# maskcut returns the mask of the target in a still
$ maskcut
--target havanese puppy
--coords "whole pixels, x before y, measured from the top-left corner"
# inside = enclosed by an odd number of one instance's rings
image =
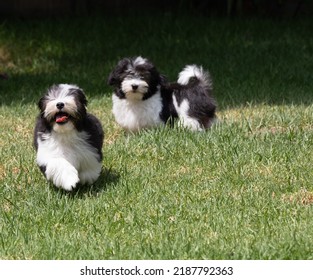
[[[108,81],[109,85],[115,86],[112,99],[113,103],[113,114],[117,123],[127,130],[135,132],[145,128],[151,128],[168,122],[172,125],[174,120],[178,117],[180,125],[192,130],[199,131],[209,128],[212,124],[215,117],[216,103],[212,95],[212,81],[208,72],[204,71],[203,68],[195,65],[187,65],[179,75],[177,83],[168,83],[163,75],[158,72],[156,68],[148,59],[139,56],[134,58],[125,58],[120,61],[110,75]]]
[[[172,96],[172,92],[166,88],[166,84],[165,77],[161,75],[150,61],[139,56],[132,58],[125,58],[120,61],[109,76],[108,84],[115,87],[112,99],[113,103],[113,114],[117,123],[127,131],[136,132],[142,129],[155,127],[170,121],[177,116],[173,103]]]
[[[47,92],[39,101],[38,105],[40,110],[40,114],[37,118],[34,134],[34,144],[37,155],[36,160],[38,165],[48,180],[52,181],[54,185],[67,191],[73,190],[79,184],[93,184],[98,178],[101,171],[102,149],[104,134],[101,123],[94,115],[87,113],[87,101],[83,90],[74,85],[60,84],[49,88]]]
[[[216,117],[215,113],[216,111],[216,102],[212,95],[212,88],[213,90],[212,81],[209,72],[204,71],[202,67],[195,65],[187,65],[179,74],[178,81],[170,86],[173,91],[173,102],[178,115],[180,124],[184,127],[188,128],[194,131],[199,131],[210,128]]]

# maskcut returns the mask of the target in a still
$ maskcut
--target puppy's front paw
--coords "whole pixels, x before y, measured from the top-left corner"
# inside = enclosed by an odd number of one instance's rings
[[[46,172],[46,176],[48,180],[51,180],[56,187],[62,188],[67,191],[71,191],[76,187],[78,182],[79,182],[78,171],[69,162],[64,159],[57,159],[59,160],[54,160],[49,162],[47,165]]]
[[[69,173],[68,169],[62,177],[62,181],[59,187],[60,187],[67,191],[71,191],[76,188],[77,185],[80,180],[79,179],[77,170],[74,168],[75,169],[70,172]]]

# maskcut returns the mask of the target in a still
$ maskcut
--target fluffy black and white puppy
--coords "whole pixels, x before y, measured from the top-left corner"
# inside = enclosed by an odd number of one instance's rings
[[[212,88],[213,90],[212,81],[209,72],[203,70],[202,66],[192,65],[187,65],[179,74],[177,83],[171,85],[173,92],[173,102],[178,115],[180,124],[184,127],[188,128],[194,131],[200,131],[211,127],[212,123],[214,122],[216,109],[216,103],[212,95]]]
[[[154,65],[146,59],[139,56],[132,58],[125,58],[120,61],[109,76],[108,84],[114,87],[114,93],[112,98],[113,104],[113,114],[117,123],[125,129],[129,131],[135,132],[141,129],[149,128],[164,124],[177,116],[173,103],[172,94],[171,90],[167,89],[165,78],[159,73]]]
[[[91,184],[96,181],[99,176],[101,171],[102,149],[104,134],[101,123],[94,115],[87,113],[86,107],[87,101],[84,92],[75,85],[63,84],[58,85],[53,85],[39,101],[38,105],[40,110],[40,114],[37,118],[34,134],[34,144],[37,154],[36,160],[38,165],[48,180],[52,181],[54,185],[65,190],[70,191],[76,187],[78,183],[85,184]]]
[[[134,58],[125,58],[120,61],[110,75],[108,81],[109,85],[115,86],[113,97],[113,114],[117,123],[127,130],[132,131],[137,131],[141,129],[154,127],[165,123],[170,120],[171,125],[174,119],[178,117],[181,125],[192,130],[200,131],[210,127],[215,119],[216,103],[212,95],[212,81],[208,72],[204,71],[203,68],[195,65],[187,65],[179,75],[177,83],[168,83],[163,75],[159,74],[154,65],[146,59],[139,56]]]

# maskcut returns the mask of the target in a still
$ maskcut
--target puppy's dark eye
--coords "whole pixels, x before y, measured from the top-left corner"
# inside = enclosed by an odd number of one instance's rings
[[[134,75],[135,74],[134,71],[130,70],[126,70],[128,71],[125,71],[127,75]]]
[[[148,73],[143,73],[142,75],[141,73],[141,78],[145,80],[149,80],[150,78],[150,74]]]

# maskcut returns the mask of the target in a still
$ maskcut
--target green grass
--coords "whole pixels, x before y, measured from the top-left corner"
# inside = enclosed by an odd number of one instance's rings
[[[312,164],[313,148],[313,82],[313,45],[311,21],[229,20],[165,15],[152,17],[65,19],[38,21],[7,21],[0,25],[0,71],[8,74],[9,80],[0,80],[0,212],[0,259],[313,259],[313,169]],[[219,122],[207,133],[194,133],[178,128],[161,128],[126,136],[115,123],[111,113],[111,90],[106,84],[107,75],[120,57],[142,55],[151,59],[172,81],[186,63],[198,63],[209,69],[214,79],[215,95],[219,105]],[[36,102],[49,85],[62,82],[78,84],[84,89],[89,100],[89,111],[97,115],[103,123],[106,134],[102,175],[94,185],[70,194],[57,190],[45,180],[35,163],[35,153],[32,146],[32,133],[37,112]]]

